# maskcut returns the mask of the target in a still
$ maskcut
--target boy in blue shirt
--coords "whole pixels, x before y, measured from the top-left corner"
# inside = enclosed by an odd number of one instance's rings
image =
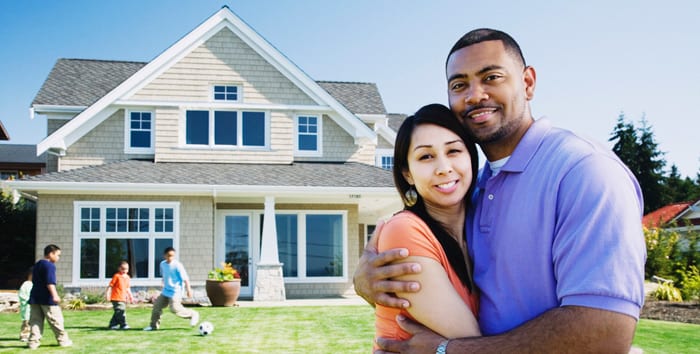
[[[34,266],[32,276],[33,286],[30,295],[29,301],[31,309],[29,324],[31,332],[28,341],[28,348],[35,349],[39,347],[43,331],[44,320],[46,320],[54,333],[59,346],[64,347],[69,347],[73,344],[64,328],[64,320],[60,306],[60,298],[56,289],[56,270],[55,263],[60,259],[61,249],[52,243],[44,248],[44,259],[39,260]]]
[[[176,250],[172,247],[167,247],[164,252],[164,259],[160,264],[160,268],[163,281],[163,290],[154,303],[151,316],[150,326],[144,328],[144,331],[150,331],[157,330],[160,325],[160,318],[162,314],[162,310],[169,305],[171,311],[177,316],[183,318],[190,318],[190,326],[195,326],[199,321],[199,316],[198,312],[184,307],[181,302],[182,296],[182,288],[184,283],[188,297],[192,297],[192,291],[187,273],[182,263],[175,259]]]

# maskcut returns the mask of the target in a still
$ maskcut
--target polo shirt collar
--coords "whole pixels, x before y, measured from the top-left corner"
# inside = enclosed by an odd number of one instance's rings
[[[541,118],[534,121],[532,125],[528,129],[516,147],[507,163],[501,168],[501,172],[512,172],[516,173],[524,171],[528,164],[531,160],[547,134],[552,128],[551,122],[546,118]],[[489,164],[487,160],[486,163],[480,174],[480,181],[485,181],[492,176]]]

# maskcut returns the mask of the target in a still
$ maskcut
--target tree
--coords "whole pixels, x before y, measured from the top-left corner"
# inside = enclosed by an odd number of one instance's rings
[[[19,286],[25,273],[35,260],[36,207],[34,202],[22,198],[14,205],[11,194],[4,190],[0,196],[0,245],[0,266],[0,288],[15,288]]]
[[[641,121],[642,125],[639,129],[634,124],[626,121],[624,113],[621,113],[609,140],[615,142],[613,150],[622,161],[628,166],[639,182],[644,198],[644,213],[655,210],[669,202],[668,198],[664,198],[665,191],[662,184],[664,180],[663,171],[666,163],[655,139],[652,128],[643,116]]]

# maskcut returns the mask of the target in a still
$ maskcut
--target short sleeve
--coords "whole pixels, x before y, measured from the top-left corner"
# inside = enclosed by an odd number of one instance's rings
[[[378,249],[380,252],[396,248],[407,248],[409,252],[409,256],[421,256],[431,258],[440,261],[440,255],[441,247],[433,234],[427,225],[416,215],[406,210],[395,215],[385,223],[379,235],[378,244]]]
[[[109,287],[114,287],[116,286],[118,282],[118,277],[116,273],[112,278],[109,284]]]

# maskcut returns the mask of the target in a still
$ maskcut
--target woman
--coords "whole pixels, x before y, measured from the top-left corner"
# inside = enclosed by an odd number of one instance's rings
[[[400,262],[420,263],[423,271],[419,274],[403,276],[397,279],[416,281],[422,285],[418,293],[398,293],[397,296],[410,300],[411,306],[403,310],[378,305],[376,309],[376,337],[407,339],[411,336],[399,327],[395,319],[399,313],[414,319],[448,339],[462,337],[481,336],[476,318],[478,299],[472,279],[464,232],[465,214],[478,169],[478,157],[475,145],[448,107],[438,104],[432,104],[423,107],[405,120],[398,131],[395,145],[393,174],[396,187],[404,202],[406,208],[388,220],[377,233],[379,251],[402,247],[409,249],[409,257]]]

